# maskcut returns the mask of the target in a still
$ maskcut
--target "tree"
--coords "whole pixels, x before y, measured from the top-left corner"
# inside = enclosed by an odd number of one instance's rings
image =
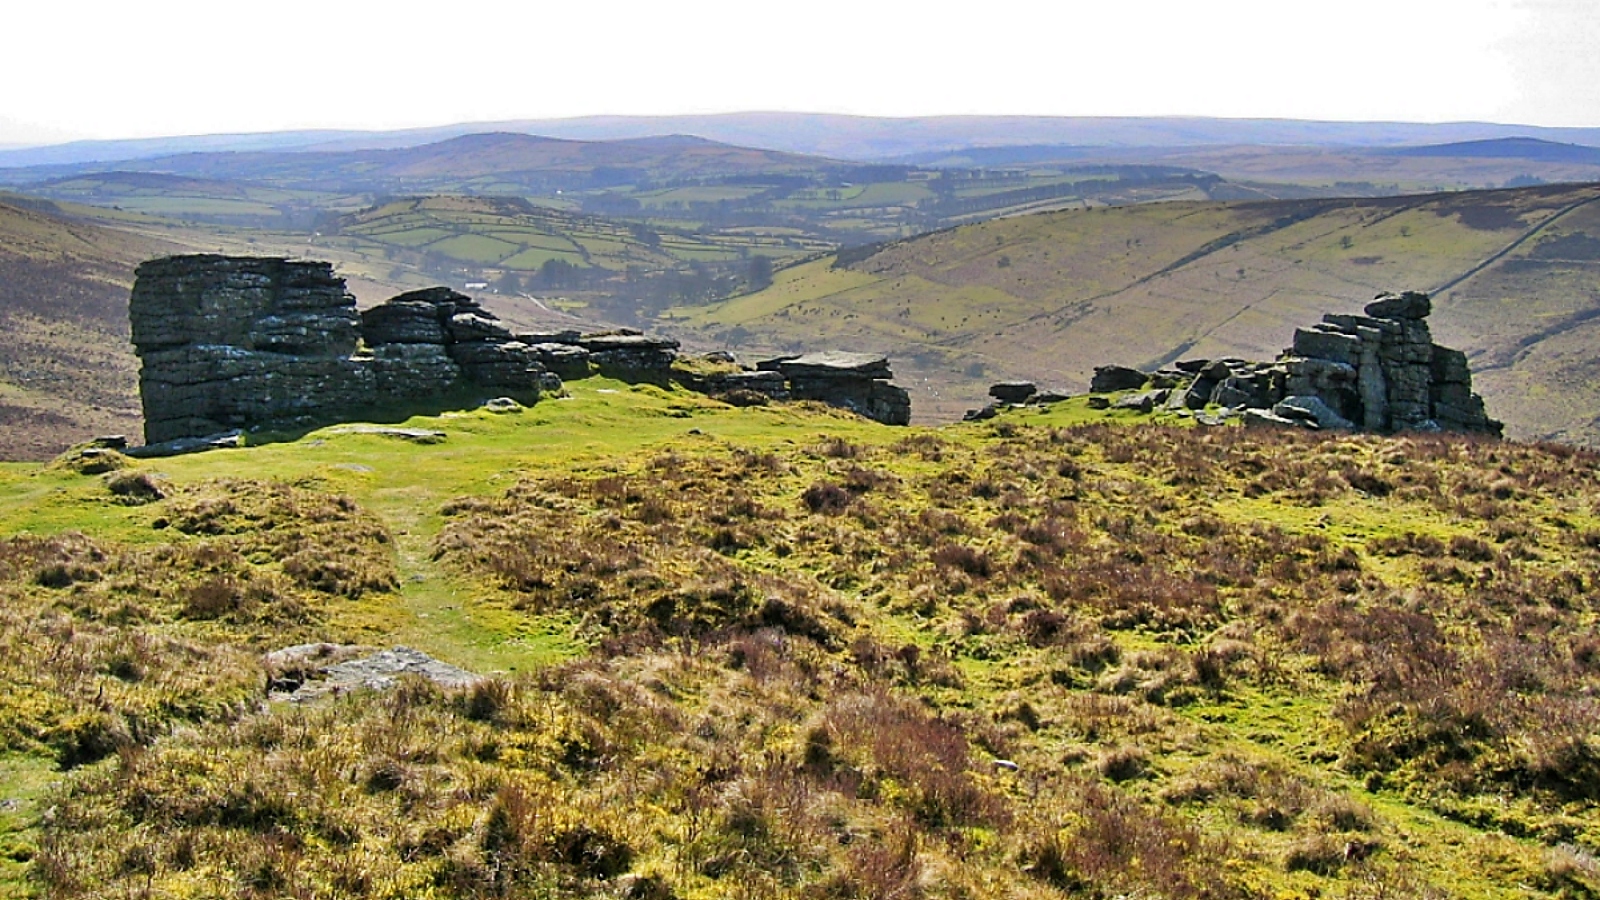
[[[773,281],[773,269],[771,259],[765,255],[758,254],[751,256],[748,273],[748,282],[751,292],[760,291],[771,285]]]

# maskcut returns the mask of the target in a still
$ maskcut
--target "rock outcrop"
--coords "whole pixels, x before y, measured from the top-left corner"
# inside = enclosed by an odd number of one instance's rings
[[[330,263],[269,258],[192,255],[156,259],[139,266],[130,303],[132,338],[140,358],[146,442],[153,443],[249,428],[317,425],[409,404],[436,400],[467,389],[493,390],[532,403],[543,388],[559,388],[560,382],[543,367],[537,352],[517,339],[472,299],[443,287],[405,294],[361,315]]]
[[[893,376],[886,357],[860,353],[828,352],[780,357],[758,363],[757,371],[778,372],[787,382],[787,393],[795,399],[813,400],[848,409],[868,418],[885,424],[906,425],[910,420],[910,398],[906,390],[890,383]]]
[[[891,384],[887,359],[861,354],[815,354],[770,360],[757,370],[729,371],[700,379],[677,370],[678,341],[627,330],[584,335],[576,331],[514,333],[471,298],[444,287],[408,292],[361,313],[328,262],[193,254],[153,260],[138,267],[130,307],[133,341],[142,362],[140,381],[147,444],[151,447],[253,429],[313,427],[349,419],[380,419],[418,407],[497,395],[532,404],[545,392],[561,391],[563,381],[598,373],[630,381],[675,382],[735,401],[809,399],[847,408],[886,424],[908,424],[911,406],[906,391]]]
[[[1481,397],[1472,391],[1470,367],[1463,352],[1434,344],[1426,320],[1431,313],[1431,300],[1425,293],[1381,294],[1364,308],[1364,315],[1328,314],[1316,325],[1295,330],[1291,347],[1272,363],[1237,359],[1187,360],[1152,374],[1115,365],[1097,368],[1092,391],[1105,392],[1149,387],[1163,393],[1138,394],[1138,409],[1162,402],[1170,409],[1200,410],[1213,405],[1244,415],[1247,424],[1361,430],[1382,433],[1437,430],[1501,435],[1502,424],[1488,416]]]

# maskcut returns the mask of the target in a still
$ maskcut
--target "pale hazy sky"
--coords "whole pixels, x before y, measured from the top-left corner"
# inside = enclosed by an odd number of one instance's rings
[[[945,3],[866,0],[797,0],[781,3],[722,0],[579,0],[575,2],[456,0],[418,5],[312,0],[7,0],[0,12],[0,142],[329,128],[387,128],[523,118],[780,110],[900,116],[940,114],[1173,115],[1430,122],[1472,120],[1548,125],[1600,126],[1600,0],[1133,0]]]

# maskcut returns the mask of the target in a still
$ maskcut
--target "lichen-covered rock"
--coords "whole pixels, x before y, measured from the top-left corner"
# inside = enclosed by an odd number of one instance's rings
[[[871,354],[840,352],[825,352],[775,358],[758,363],[757,370],[778,372],[788,381],[790,394],[796,399],[813,400],[851,410],[865,417],[885,424],[906,425],[910,420],[910,396],[904,389],[889,383],[892,373],[887,358]]]
[[[467,385],[516,390],[527,403],[536,400],[546,374],[536,356],[469,298],[443,287],[411,292],[358,316],[354,300],[328,263],[269,258],[192,255],[156,259],[139,266],[129,308],[133,337],[141,362],[141,391],[148,444],[239,429],[313,426],[382,412],[387,405],[439,401]],[[369,352],[357,354],[358,340],[366,344]]]
[[[1282,426],[1299,423],[1322,428],[1356,427],[1376,432],[1449,430],[1499,435],[1503,426],[1488,416],[1481,397],[1472,392],[1470,367],[1465,353],[1434,344],[1426,319],[1433,309],[1429,296],[1418,292],[1380,295],[1365,307],[1365,315],[1329,314],[1318,324],[1295,330],[1290,348],[1273,364],[1231,359],[1180,361],[1159,378],[1118,366],[1097,367],[1091,389],[1096,393],[1176,380],[1168,408],[1198,410],[1209,404],[1248,411],[1247,424]]]
[[[677,356],[680,343],[673,339],[647,335],[629,330],[624,332],[586,335],[579,339],[579,346],[590,354],[590,361],[604,373],[625,377],[637,377],[646,373],[657,373],[662,377],[666,376]]]
[[[1090,387],[1091,393],[1107,393],[1140,388],[1148,381],[1148,375],[1140,370],[1120,365],[1097,366]]]
[[[988,392],[989,396],[1003,403],[1025,403],[1037,393],[1037,386],[1031,381],[1006,381],[992,385]]]

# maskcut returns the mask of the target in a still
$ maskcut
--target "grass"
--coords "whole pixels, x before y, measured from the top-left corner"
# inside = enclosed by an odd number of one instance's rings
[[[777,896],[1462,896],[1579,896],[1595,888],[1591,852],[1600,837],[1586,755],[1594,612],[1582,588],[1599,568],[1600,492],[1592,454],[1567,448],[1425,437],[1330,437],[1171,427],[1065,404],[942,429],[892,429],[804,405],[734,409],[695,395],[593,378],[517,416],[465,412],[411,421],[450,435],[430,447],[337,431],[81,476],[65,468],[0,468],[1,587],[8,633],[52,635],[1,644],[10,753],[4,792],[54,806],[51,820],[9,819],[11,846],[38,849],[4,871],[13,892],[206,894],[225,883],[248,895],[476,896],[639,890],[689,897],[753,890]],[[317,638],[416,646],[499,679],[459,693],[416,683],[301,710],[240,704],[265,682],[255,651]],[[75,649],[60,660],[39,655],[55,642]]]

